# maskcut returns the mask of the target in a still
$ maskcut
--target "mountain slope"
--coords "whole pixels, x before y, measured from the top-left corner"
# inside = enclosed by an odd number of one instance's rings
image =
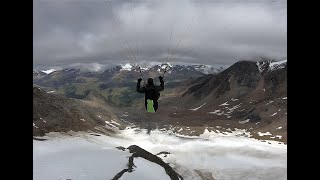
[[[262,139],[275,138],[272,134],[277,134],[276,139],[286,142],[287,130],[287,68],[286,61],[280,62],[264,62],[265,66],[263,71],[259,70],[259,66],[260,62],[244,61],[239,61],[222,72],[218,74],[211,74],[203,76],[194,80],[190,80],[185,82],[175,89],[176,95],[166,99],[163,103],[163,99],[159,101],[160,108],[158,114],[153,116],[155,122],[161,121],[161,117],[168,116],[165,123],[171,124],[183,129],[191,126],[199,130],[194,130],[202,133],[204,128],[218,125],[220,127],[227,128],[239,128],[249,130],[253,136]],[[269,132],[271,135],[261,135],[262,132]],[[277,68],[273,65],[277,63]]]
[[[38,87],[34,86],[33,89],[33,135],[43,135],[49,132],[66,132],[71,130],[76,131],[85,131],[87,130],[102,131],[106,133],[109,133],[113,132],[112,128],[118,126],[122,129],[125,123],[118,118],[118,115],[124,113],[120,110],[116,109],[114,105],[110,105],[106,100],[94,93],[89,94],[86,100],[71,99],[63,97],[62,95],[44,91]]]

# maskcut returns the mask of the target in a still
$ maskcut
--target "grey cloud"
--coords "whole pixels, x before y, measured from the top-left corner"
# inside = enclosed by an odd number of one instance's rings
[[[85,0],[35,0],[33,17],[34,37],[34,64],[49,64],[53,65],[61,63],[67,64],[82,63],[100,63],[113,64],[125,62],[159,61],[163,62],[167,60],[168,54],[168,48],[171,48],[171,54],[175,52],[170,61],[205,64],[228,64],[233,63],[240,59],[251,59],[261,55],[273,58],[285,58],[287,53],[287,29],[286,0],[280,0],[273,2],[269,0],[257,1],[232,0],[228,1],[208,0],[199,1],[191,0],[186,1],[150,0],[131,1],[127,0],[105,2],[98,0],[89,1]]]

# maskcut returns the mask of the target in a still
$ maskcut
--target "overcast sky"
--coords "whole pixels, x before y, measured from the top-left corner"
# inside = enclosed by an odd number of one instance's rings
[[[287,54],[287,0],[281,0],[146,0],[33,0],[33,53],[34,65],[44,64],[48,65],[65,64],[95,64],[122,63],[126,62],[135,63],[154,61],[175,63],[180,62],[202,64],[231,64],[241,59],[251,59],[263,56],[278,59],[286,58]]]

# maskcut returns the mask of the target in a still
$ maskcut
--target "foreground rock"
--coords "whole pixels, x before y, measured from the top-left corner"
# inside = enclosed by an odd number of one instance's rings
[[[162,161],[162,159],[155,155],[147,151],[136,145],[132,145],[127,148],[132,155],[129,158],[127,166],[129,168],[124,169],[117,174],[113,179],[114,180],[116,180],[120,178],[124,173],[129,172],[129,173],[133,171],[135,165],[134,164],[134,158],[141,157],[149,161],[157,164],[161,166],[165,169],[166,174],[170,177],[171,180],[183,180],[183,177],[182,177],[177,173],[166,163]],[[117,149],[121,150],[125,150],[125,148],[121,147],[117,147]],[[163,154],[163,152],[162,152],[158,154]],[[170,154],[167,152],[166,152],[166,153]]]

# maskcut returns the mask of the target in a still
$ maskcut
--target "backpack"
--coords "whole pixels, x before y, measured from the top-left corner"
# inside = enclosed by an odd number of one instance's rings
[[[155,90],[155,86],[152,87],[154,88],[152,88],[154,100],[158,100],[160,96],[160,92],[156,91]]]
[[[150,97],[151,95],[154,100],[158,100],[160,96],[160,92],[156,91],[155,90],[155,86],[153,86],[150,90],[149,88],[149,92],[150,92],[148,96],[150,96],[148,97],[152,98]]]
[[[158,100],[160,96],[160,92],[155,91],[155,100]]]

